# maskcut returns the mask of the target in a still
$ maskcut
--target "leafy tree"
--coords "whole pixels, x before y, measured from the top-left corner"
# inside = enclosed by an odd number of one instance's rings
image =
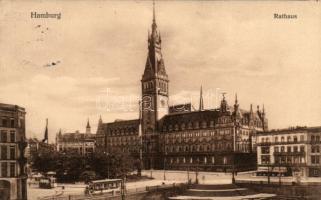
[[[96,152],[92,154],[84,156],[78,153],[73,151],[63,152],[58,152],[53,149],[46,146],[42,146],[32,157],[32,168],[37,170],[40,172],[45,173],[49,171],[55,171],[57,176],[58,181],[68,182],[81,181],[88,181],[92,179],[113,178],[121,178],[125,176],[130,172],[134,171],[135,168],[138,168],[137,160],[134,160],[129,153],[117,150],[110,152],[109,154],[105,152]]]
[[[33,152],[33,153],[31,156],[31,164],[32,168],[40,172],[45,173],[49,171],[55,171],[56,167],[57,152],[56,152],[52,146],[47,144],[39,143],[39,147],[37,151]]]

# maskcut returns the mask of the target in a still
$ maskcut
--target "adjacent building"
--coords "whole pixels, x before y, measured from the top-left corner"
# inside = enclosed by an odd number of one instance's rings
[[[321,177],[321,167],[320,154],[321,142],[320,138],[321,136],[321,127],[294,127],[296,128],[291,128],[279,130],[274,130],[262,132],[257,134],[257,151],[258,171],[258,175],[278,175],[280,174],[286,176],[315,177]]]
[[[25,134],[25,109],[19,106],[15,105],[4,104],[0,104],[0,197],[4,199],[8,199],[23,200],[27,199],[27,194],[26,181],[27,179],[25,166],[26,164],[26,159],[24,156],[24,151],[27,144]]]
[[[161,36],[157,28],[154,12],[150,35],[148,35],[148,52],[144,71],[141,80],[142,99],[140,103],[140,114],[138,119],[130,120],[119,120],[109,123],[103,123],[100,118],[96,136],[98,149],[107,153],[111,153],[117,149],[131,153],[133,157],[141,159],[145,169],[187,169],[215,171],[230,171],[235,168],[239,171],[248,170],[256,168],[256,134],[268,129],[268,123],[264,107],[260,110],[259,106],[256,111],[250,105],[248,110],[241,109],[236,95],[234,104],[230,106],[225,98],[224,93],[219,107],[215,109],[204,109],[202,93],[201,90],[199,109],[192,111],[191,103],[169,106],[169,77],[166,71],[164,59],[162,53],[162,41]]]
[[[96,135],[91,133],[91,129],[90,125],[89,120],[88,120],[85,133],[81,133],[78,131],[70,133],[62,133],[60,130],[59,132],[56,136],[56,150],[59,152],[69,152],[67,153],[74,152],[84,156],[92,154],[95,150],[95,139]]]

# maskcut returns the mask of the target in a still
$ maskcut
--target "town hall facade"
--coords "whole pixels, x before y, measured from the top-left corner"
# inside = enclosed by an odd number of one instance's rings
[[[256,167],[256,133],[268,130],[268,121],[265,113],[264,106],[261,110],[258,105],[255,111],[250,104],[248,110],[241,109],[236,94],[233,105],[229,105],[223,93],[223,96],[219,108],[211,109],[204,109],[202,94],[200,98],[199,110],[191,110],[191,104],[169,106],[169,77],[166,71],[161,49],[162,39],[157,27],[154,10],[151,31],[148,37],[148,53],[144,71],[141,80],[142,97],[140,103],[140,114],[138,119],[130,120],[118,120],[108,123],[104,123],[100,118],[96,136],[97,149],[105,152],[111,154],[116,151],[120,151],[127,152],[135,158],[140,159],[144,169],[164,169],[187,170],[224,171],[228,171],[235,170],[240,171],[251,170]]]

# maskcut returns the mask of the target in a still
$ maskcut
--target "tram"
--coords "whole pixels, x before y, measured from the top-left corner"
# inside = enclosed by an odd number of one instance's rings
[[[98,194],[107,193],[111,193],[114,195],[121,192],[121,189],[122,179],[106,179],[102,180],[90,181],[85,191],[86,194]]]
[[[41,177],[39,180],[39,188],[48,189],[54,188],[56,185],[56,179],[52,177]]]

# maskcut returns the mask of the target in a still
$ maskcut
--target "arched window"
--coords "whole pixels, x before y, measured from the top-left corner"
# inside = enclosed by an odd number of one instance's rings
[[[294,142],[297,142],[298,140],[297,136],[294,136],[293,139]]]
[[[287,136],[287,142],[291,142],[291,136]]]

